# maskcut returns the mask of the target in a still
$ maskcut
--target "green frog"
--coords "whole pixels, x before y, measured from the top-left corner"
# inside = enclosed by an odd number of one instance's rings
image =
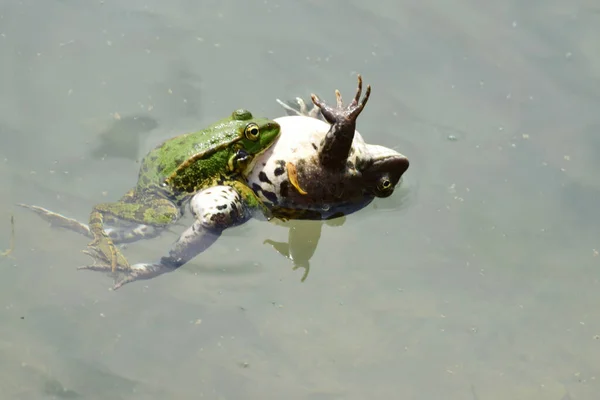
[[[252,190],[241,193],[239,180],[233,186],[230,179],[217,180],[201,187],[190,199],[189,207],[196,221],[173,244],[166,255],[152,263],[139,263],[129,266],[118,255],[116,266],[112,250],[99,246],[92,247],[88,252],[95,260],[94,265],[83,266],[78,269],[101,271],[117,270],[126,275],[112,286],[117,289],[127,283],[157,276],[177,269],[205,250],[217,240],[225,229],[244,223],[255,214],[256,204],[267,207],[267,215],[275,217],[281,222],[289,219],[326,220],[329,225],[339,225],[343,219],[337,218],[364,208],[376,197],[389,197],[410,164],[404,155],[386,147],[367,143],[355,129],[357,118],[367,102],[371,91],[368,86],[364,99],[360,99],[362,91],[362,80],[359,74],[357,92],[351,103],[344,107],[340,93],[336,90],[337,106],[332,108],[313,94],[314,108],[309,111],[303,101],[297,100],[298,110],[283,104],[291,115],[273,119],[280,128],[281,134],[270,147],[254,157],[244,170],[240,179]],[[69,229],[93,238],[93,222],[90,226],[37,206],[21,205],[34,211],[53,225]],[[290,247],[305,247],[306,256],[302,257],[286,246],[267,241],[300,266],[308,269],[308,261],[319,238],[307,247],[299,242],[298,235],[291,235]],[[125,230],[106,230],[114,242],[122,243],[157,234],[149,231],[152,225],[145,224]],[[147,209],[154,216],[159,215],[167,222],[172,221],[174,209],[164,204]],[[234,159],[233,164],[244,162],[244,155]],[[320,226],[315,235],[320,236]]]
[[[142,160],[137,185],[115,203],[105,203],[94,206],[89,219],[89,230],[93,240],[88,246],[88,254],[95,258],[109,262],[111,271],[115,272],[118,265],[127,271],[130,267],[126,259],[113,243],[113,239],[119,242],[129,242],[154,236],[181,217],[183,206],[196,196],[205,197],[216,206],[217,212],[204,222],[212,227],[226,224],[233,214],[242,213],[246,210],[259,209],[269,219],[269,211],[250,188],[246,186],[243,174],[245,170],[252,167],[254,158],[273,144],[280,134],[280,127],[275,121],[254,117],[248,110],[240,109],[233,112],[230,117],[223,119],[200,131],[184,134],[167,140],[149,152]],[[238,207],[236,203],[226,202],[218,191],[201,191],[217,185],[226,185],[230,191],[229,196],[243,199],[245,208]],[[105,231],[104,222],[114,226]]]

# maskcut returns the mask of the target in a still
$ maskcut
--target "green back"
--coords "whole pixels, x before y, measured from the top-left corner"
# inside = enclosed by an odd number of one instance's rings
[[[156,186],[176,192],[183,192],[192,193],[203,187],[211,186],[216,181],[237,172],[229,170],[229,163],[232,156],[240,149],[244,149],[249,155],[254,156],[261,153],[273,144],[279,135],[280,131],[279,125],[274,121],[264,118],[254,118],[249,111],[241,109],[235,111],[227,118],[221,120],[200,131],[184,134],[168,140],[158,146],[147,154],[142,161],[138,182],[138,190]],[[254,141],[249,139],[246,130],[250,124],[255,124],[260,131]]]

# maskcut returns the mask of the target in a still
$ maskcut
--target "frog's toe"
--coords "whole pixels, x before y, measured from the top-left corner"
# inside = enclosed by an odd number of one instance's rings
[[[164,273],[172,271],[172,268],[168,266],[160,264],[139,263],[131,266],[124,277],[116,281],[112,289],[116,290],[126,284],[140,280],[145,280],[153,278]]]
[[[300,110],[299,110],[292,106],[284,102],[279,99],[276,99],[276,102],[283,107],[286,111],[288,115],[297,115],[302,116],[302,106],[304,103],[302,99],[298,98],[296,100],[300,108]]]
[[[123,286],[124,285],[133,282],[138,279],[135,276],[131,275],[125,275],[124,277],[118,280],[115,280],[115,282],[112,288],[113,291],[117,290]]]
[[[116,259],[117,262],[114,262],[112,258],[106,256],[106,254],[97,247],[90,247],[87,249],[81,251],[85,254],[91,257],[93,261],[93,265],[81,267],[77,269],[87,269],[99,271],[104,271],[108,270],[112,272],[121,271],[129,271],[129,265],[125,261],[127,260],[122,260],[119,263],[119,258]]]
[[[101,272],[111,272],[113,267],[109,264],[92,264],[94,265],[89,265],[81,266],[77,267],[77,270],[89,270]]]
[[[77,267],[77,270],[88,270],[100,272],[113,272],[113,269],[111,264],[91,264],[93,265],[89,265],[81,266]],[[128,272],[128,269],[125,268],[121,266],[117,266],[115,271],[122,272]]]
[[[95,240],[89,244],[87,249],[82,251],[91,257],[95,262],[98,261],[102,264],[107,264],[111,266],[112,273],[118,270],[126,270],[129,268],[129,264],[126,259],[115,245],[109,239],[103,238],[98,240]]]

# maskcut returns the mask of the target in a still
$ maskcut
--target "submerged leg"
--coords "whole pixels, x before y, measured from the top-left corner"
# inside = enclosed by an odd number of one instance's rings
[[[49,210],[42,207],[20,203],[16,205],[31,210],[37,214],[52,226],[67,229],[73,231],[89,238],[93,238],[88,226],[72,218],[67,217]]]
[[[107,215],[104,219],[104,229],[114,244],[128,243],[143,239],[153,238],[164,230],[160,228],[138,223],[125,223]],[[66,229],[87,237],[93,239],[89,226],[77,220],[38,206],[19,203],[18,206],[28,209],[36,213],[53,227]]]
[[[105,260],[110,260],[111,270],[114,274],[118,266],[125,268],[129,268],[129,263],[115,245],[112,239],[104,228],[104,218],[115,221],[119,220],[137,222],[154,226],[165,226],[175,221],[179,218],[179,210],[173,203],[165,199],[154,199],[150,202],[146,203],[126,203],[122,202],[112,203],[105,203],[96,205],[90,214],[89,225],[89,229],[94,239],[88,245],[89,250],[85,253],[96,259]],[[144,235],[142,230],[139,234]]]
[[[125,284],[139,280],[150,279],[159,275],[170,272],[182,266],[207,249],[219,238],[225,229],[242,224],[257,212],[262,210],[262,203],[250,189],[246,192],[243,184],[232,183],[232,186],[217,186],[205,189],[194,196],[190,203],[190,208],[195,221],[175,242],[167,255],[163,256],[157,263],[138,263],[126,269],[116,268],[124,272],[124,277],[114,285],[113,289],[117,289]],[[105,263],[105,265],[85,266],[78,268],[99,271],[110,271],[112,266]]]

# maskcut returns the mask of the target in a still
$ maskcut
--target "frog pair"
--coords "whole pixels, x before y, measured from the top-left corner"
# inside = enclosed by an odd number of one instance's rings
[[[93,238],[86,251],[94,260],[94,265],[79,268],[101,271],[121,272],[125,276],[115,283],[114,290],[131,281],[151,278],[180,267],[214,243],[225,229],[239,225],[254,216],[266,218],[325,220],[348,214],[364,207],[376,197],[390,196],[409,164],[402,154],[382,146],[367,144],[356,130],[356,120],[369,99],[371,88],[367,87],[366,93],[361,101],[362,80],[359,74],[357,92],[350,104],[344,107],[340,93],[336,90],[337,106],[332,108],[312,94],[314,107],[309,111],[301,99],[297,99],[298,110],[280,102],[291,115],[272,120],[254,117],[248,110],[235,110],[231,116],[216,123],[203,130],[169,139],[147,154],[143,159],[136,187],[117,202],[96,205],[90,215],[89,226],[36,206],[26,206],[55,224],[77,231]],[[166,255],[157,262],[130,265],[115,245],[155,236],[179,219],[188,204],[195,221],[177,240]]]

